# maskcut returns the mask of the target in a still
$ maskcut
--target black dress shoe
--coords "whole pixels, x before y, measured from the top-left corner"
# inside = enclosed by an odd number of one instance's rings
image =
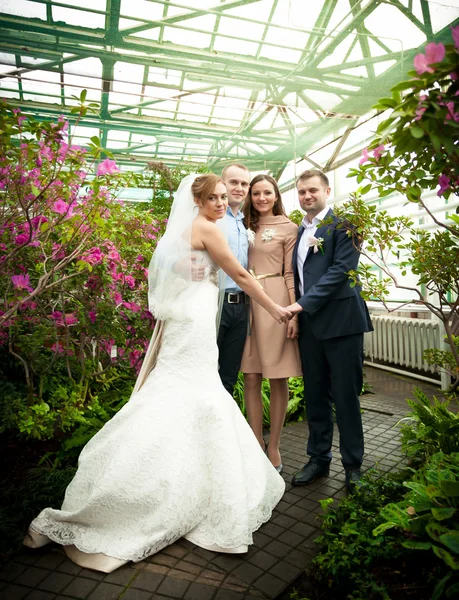
[[[345,484],[348,492],[353,492],[356,487],[360,487],[362,484],[361,480],[362,474],[360,469],[345,469]]]
[[[293,476],[292,481],[292,485],[306,485],[312,482],[321,477],[325,477],[329,475],[329,465],[320,465],[312,462],[308,462],[304,467]]]

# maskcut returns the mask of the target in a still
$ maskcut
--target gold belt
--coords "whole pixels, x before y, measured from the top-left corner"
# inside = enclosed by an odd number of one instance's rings
[[[260,280],[273,277],[282,277],[282,273],[273,273],[256,275],[255,270],[255,268],[251,268],[253,269],[249,269],[249,272],[259,284],[261,288],[263,286],[259,283],[259,279]]]

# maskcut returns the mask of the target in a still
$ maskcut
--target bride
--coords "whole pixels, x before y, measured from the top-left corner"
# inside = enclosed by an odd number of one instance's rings
[[[149,305],[157,320],[155,331],[130,401],[90,440],[81,453],[77,473],[67,489],[61,510],[46,508],[31,523],[23,544],[36,548],[52,541],[62,544],[67,555],[80,566],[110,572],[129,561],[141,561],[182,537],[203,548],[219,552],[244,553],[252,542],[252,533],[270,518],[272,511],[283,495],[285,484],[264,453],[233,399],[221,383],[218,373],[218,354],[216,340],[216,319],[219,309],[218,266],[230,275],[241,288],[281,323],[291,314],[273,302],[251,276],[235,259],[217,222],[226,214],[226,187],[215,174],[185,176],[175,197],[167,229],[154,254],[149,269]]]

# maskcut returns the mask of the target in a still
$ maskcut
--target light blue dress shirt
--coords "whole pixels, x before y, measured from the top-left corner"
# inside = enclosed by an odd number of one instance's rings
[[[238,211],[236,218],[228,206],[227,212],[225,217],[226,221],[228,239],[228,243],[232,252],[242,266],[247,270],[248,264],[248,240],[247,231],[243,223],[243,215],[241,211]],[[240,293],[242,290],[233,280],[228,274],[226,280],[225,291],[232,293]]]

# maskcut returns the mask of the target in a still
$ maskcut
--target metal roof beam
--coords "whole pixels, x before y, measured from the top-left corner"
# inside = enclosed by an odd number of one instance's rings
[[[351,22],[344,28],[321,50],[316,51],[311,60],[304,65],[305,68],[312,67],[317,67],[327,56],[331,55],[339,44],[354,30],[361,24],[363,23],[364,19],[378,7],[382,0],[369,0],[368,3],[355,13]]]
[[[170,6],[187,9],[187,13],[166,17],[156,22],[156,23],[153,27],[169,26],[169,25],[186,20],[209,14],[219,16],[221,13],[230,9],[261,1],[259,0],[236,0],[222,5],[218,5],[214,8],[193,10],[185,5],[177,4],[173,2],[157,0],[154,0],[154,2],[170,7]],[[128,35],[144,30],[136,27],[126,29],[121,32],[124,35]],[[150,25],[148,29],[152,28]]]

